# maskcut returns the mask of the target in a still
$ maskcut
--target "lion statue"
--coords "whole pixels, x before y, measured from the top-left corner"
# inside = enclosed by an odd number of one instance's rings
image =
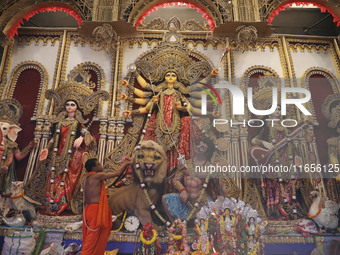
[[[145,188],[149,196],[152,203],[155,204],[160,197],[160,193],[164,188],[164,183],[163,183],[167,173],[167,157],[163,147],[153,141],[149,140],[150,141],[142,141],[139,145],[134,148],[132,155],[132,161],[131,166],[134,177],[134,182],[127,186],[121,188],[109,189],[108,193],[109,197],[108,201],[113,214],[118,214],[124,211],[134,214],[138,217],[143,225],[149,222],[158,230],[158,226],[153,223],[150,212],[151,208],[149,203],[140,185],[139,177],[145,183]]]
[[[29,214],[31,219],[34,219],[36,216],[35,206],[25,199],[24,198],[24,185],[22,181],[15,181],[11,183],[10,191],[11,195],[11,197],[7,199],[7,203],[10,209],[13,209],[17,211],[27,211]]]

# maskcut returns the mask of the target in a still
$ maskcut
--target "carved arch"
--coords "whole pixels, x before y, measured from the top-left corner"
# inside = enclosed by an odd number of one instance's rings
[[[284,7],[289,4],[295,2],[302,2],[302,1],[280,0],[275,0],[271,1],[269,0],[265,0],[260,3],[259,2],[259,7],[260,17],[262,21],[268,21],[270,24],[272,19],[275,15],[278,15],[279,11],[284,10]],[[320,8],[322,7],[329,12],[330,11],[334,14],[333,16],[335,19],[334,15],[338,17],[339,19],[340,15],[340,9],[338,6],[338,0],[308,0],[303,2],[307,3],[311,3],[316,6]]]
[[[273,69],[270,67],[260,65],[256,65],[248,68],[244,73],[241,79],[240,86],[240,87],[244,94],[245,96],[247,93],[247,89],[249,85],[250,81],[250,77],[255,74],[262,74],[269,73],[275,78],[279,78],[279,76],[277,72]],[[251,115],[249,111],[247,109],[248,118],[250,119],[251,117]]]
[[[310,91],[309,80],[311,76],[316,75],[320,75],[326,78],[329,82],[333,90],[334,94],[339,93],[340,91],[340,84],[337,78],[331,72],[326,69],[319,67],[312,67],[308,69],[307,69],[302,76],[301,83],[301,87],[305,88],[309,91]],[[313,122],[317,123],[316,117],[316,113],[311,99],[308,103],[308,107],[312,114]]]
[[[96,73],[98,80],[96,86],[98,91],[99,90],[105,90],[105,88],[106,80],[104,71],[97,63],[91,62],[85,62],[80,64],[79,64],[71,70],[71,72],[75,70],[75,69],[90,70],[94,71]]]
[[[268,73],[272,74],[275,78],[279,78],[279,76],[275,70],[269,67],[264,66],[260,65],[256,65],[248,68],[244,73],[241,80],[240,85],[241,89],[245,92],[245,90],[248,86],[250,81],[250,77],[254,74],[259,73],[261,74]]]
[[[39,90],[33,116],[35,117],[40,116],[43,114],[43,109],[45,98],[44,96],[47,89],[48,83],[48,73],[44,66],[40,63],[36,61],[25,61],[23,62],[18,64],[12,71],[10,80],[9,85],[5,94],[9,95],[9,98],[12,98],[18,79],[23,71],[30,69],[33,69],[39,72],[41,78],[40,81]]]
[[[71,70],[70,74],[71,73],[76,70],[87,70],[85,71],[91,70],[96,73],[97,77],[96,89],[99,90],[103,90],[105,91],[106,80],[105,75],[103,68],[96,63],[92,62],[85,62],[80,64],[79,64]],[[103,103],[101,102],[98,106],[98,107],[95,113],[97,116],[101,116],[101,115],[103,111]]]
[[[123,6],[120,16],[120,18],[129,22],[135,24],[142,15],[153,7],[166,2],[159,0],[141,0],[139,1],[130,1],[127,5]],[[205,11],[207,15],[211,17],[214,22],[216,27],[224,21],[218,7],[213,1],[209,0],[204,0],[199,2],[197,1],[192,1],[184,0],[180,2],[184,2],[195,5]],[[178,2],[173,0],[169,0],[165,3]]]
[[[13,1],[9,1],[3,8],[2,10],[0,6],[0,14],[2,22],[0,25],[0,28],[6,35],[10,29],[19,21],[26,15],[35,11],[40,8],[53,7],[62,7],[70,9],[75,11],[79,15],[82,20],[88,20],[88,21],[92,19],[93,6],[85,1],[67,1],[67,3],[61,2],[40,1],[37,5],[37,1],[33,0],[26,1],[17,1],[14,4]]]

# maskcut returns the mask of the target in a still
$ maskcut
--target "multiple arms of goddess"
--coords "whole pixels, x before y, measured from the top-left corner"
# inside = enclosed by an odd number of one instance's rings
[[[159,103],[159,98],[158,94],[153,96],[151,100],[150,97],[154,94],[149,91],[144,91],[134,87],[125,80],[122,80],[122,86],[128,87],[138,98],[129,97],[128,95],[124,94],[121,95],[121,99],[144,106],[134,111],[127,110],[123,112],[124,116],[129,116],[133,114],[145,114],[149,113],[154,103]],[[200,92],[196,93],[194,92],[190,101],[181,93],[181,98],[175,102],[175,106],[178,111],[189,112],[195,114],[201,114],[200,105],[201,107],[201,99],[200,101],[201,94]],[[145,79],[141,75],[137,74],[137,81],[142,88],[148,90],[152,90],[151,85],[147,83]],[[196,85],[199,87],[203,87],[206,82],[210,79],[207,77],[200,81],[200,84]],[[218,74],[218,69],[213,69],[210,76],[214,76]],[[160,91],[159,87],[156,87],[155,91]],[[182,106],[182,101],[184,103]]]

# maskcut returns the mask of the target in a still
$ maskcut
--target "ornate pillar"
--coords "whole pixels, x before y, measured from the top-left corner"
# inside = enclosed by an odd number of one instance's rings
[[[240,138],[241,156],[241,165],[246,166],[248,166],[249,165],[248,160],[248,153],[249,149],[248,140],[248,132],[246,127],[240,127]],[[240,188],[241,188],[242,185],[241,180],[243,177],[241,171],[238,175],[238,181],[237,183]],[[240,189],[241,191],[243,190],[241,189]]]
[[[34,133],[34,139],[37,143],[37,146],[31,151],[25,173],[24,180],[24,184],[28,181],[32,174],[34,170],[36,161],[39,157],[40,148],[41,144],[42,141],[41,141],[43,130],[44,120],[42,119],[37,119],[36,123],[36,127]]]
[[[115,137],[116,121],[115,121],[112,119],[108,121],[107,136],[106,150],[106,154],[108,154],[112,151],[115,146]]]
[[[240,168],[241,163],[240,152],[240,145],[239,140],[240,132],[239,127],[235,126],[233,126],[232,128],[231,126],[232,140],[231,138],[232,146],[232,150],[231,154],[232,156],[231,161],[233,166],[234,165],[238,171],[239,170]],[[231,175],[234,179],[238,186],[242,185],[241,184],[241,179],[237,170],[235,173],[231,173]]]
[[[122,140],[124,136],[124,123],[126,123],[122,120],[118,120],[117,122],[116,131],[116,139],[115,146],[118,146]]]
[[[51,124],[49,120],[45,120],[44,126],[43,127],[42,138],[40,146],[40,148],[39,152],[43,149],[47,147],[47,144],[49,140],[51,127]]]
[[[106,150],[107,129],[107,127],[108,121],[104,119],[102,120],[100,120],[99,135],[98,152],[98,159],[101,164],[105,163],[104,162],[104,158]]]

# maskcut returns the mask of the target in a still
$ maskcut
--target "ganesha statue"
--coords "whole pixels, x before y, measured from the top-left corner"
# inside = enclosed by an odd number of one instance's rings
[[[9,196],[9,191],[12,181],[16,180],[16,176],[14,162],[14,158],[19,161],[26,157],[32,149],[36,146],[36,142],[32,142],[21,151],[20,150],[16,141],[18,134],[22,129],[20,127],[19,120],[23,112],[22,107],[18,101],[14,99],[6,99],[0,101],[0,129],[1,133],[0,138],[1,138],[0,147],[0,178],[1,196]]]

